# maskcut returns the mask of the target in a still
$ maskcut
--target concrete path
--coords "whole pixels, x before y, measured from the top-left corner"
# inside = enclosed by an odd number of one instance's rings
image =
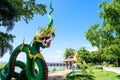
[[[59,71],[54,73],[48,74],[48,80],[66,80],[64,77],[64,75],[72,71],[70,70],[65,70],[63,71]]]
[[[116,73],[120,74],[120,67],[103,67],[104,70],[116,72]]]

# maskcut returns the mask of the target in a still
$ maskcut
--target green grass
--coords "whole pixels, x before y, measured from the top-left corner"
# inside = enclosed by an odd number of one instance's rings
[[[49,70],[48,74],[49,73],[50,75],[50,73],[54,73],[59,71],[63,71],[65,69],[62,69],[58,70]]]
[[[94,70],[94,75],[93,75],[95,78],[95,80],[120,80],[120,75],[114,72],[102,70],[96,70],[95,72]]]
[[[0,64],[0,68],[3,68],[5,65],[6,64]]]
[[[47,73],[50,73],[48,74],[53,73],[58,71],[54,71],[52,70]]]
[[[87,76],[79,74],[78,74],[71,76],[67,77],[68,79],[66,80],[120,80],[120,75],[114,72],[102,70],[94,70],[93,72],[95,73],[92,75]]]
[[[93,72],[95,73],[91,76],[86,76],[79,74],[75,75],[71,77],[68,77],[70,78],[66,80],[120,80],[120,74],[114,73],[116,72],[107,71],[99,69],[99,70],[94,69]],[[59,71],[63,71],[61,70],[54,70],[56,71],[53,70],[51,71],[49,71],[49,73],[53,73]],[[3,68],[5,66],[2,64],[0,64],[0,68]],[[14,80],[13,78],[12,80]]]

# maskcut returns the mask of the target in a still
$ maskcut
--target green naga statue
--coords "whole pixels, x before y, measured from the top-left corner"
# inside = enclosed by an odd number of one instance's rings
[[[52,4],[50,4],[50,11],[48,15],[48,16],[50,20],[49,24],[44,28],[39,29],[34,37],[33,41],[32,41],[31,45],[27,44],[24,44],[24,40],[22,44],[15,48],[15,49],[12,53],[10,57],[9,62],[3,67],[5,68],[0,69],[0,78],[1,78],[0,80],[11,80],[13,78],[16,80],[48,80],[48,70],[47,65],[40,51],[40,46],[41,48],[45,48],[49,47],[52,40],[55,36],[55,32],[54,34],[55,29],[52,28],[53,24],[53,20],[51,16],[50,15],[53,11],[54,9],[52,8]],[[16,60],[17,56],[22,52],[26,53],[26,65],[24,62]],[[15,72],[15,67],[17,67],[21,68],[21,72]],[[38,67],[38,69],[35,69],[36,64]]]

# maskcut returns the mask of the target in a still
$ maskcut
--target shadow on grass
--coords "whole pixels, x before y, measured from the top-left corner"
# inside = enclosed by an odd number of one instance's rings
[[[91,75],[86,75],[78,74],[74,74],[70,75],[72,74],[70,73],[66,76],[67,80],[96,80],[94,79],[95,77]]]
[[[117,76],[120,80],[120,75],[118,75]]]
[[[49,75],[48,80],[68,80],[66,79],[62,76],[50,76]]]

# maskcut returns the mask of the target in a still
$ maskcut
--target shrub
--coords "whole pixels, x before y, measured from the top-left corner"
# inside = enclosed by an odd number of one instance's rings
[[[96,70],[97,69],[102,69],[103,71],[103,67],[101,66],[94,66]]]
[[[72,75],[70,76],[68,75],[66,76],[67,80],[94,80],[94,77],[91,75],[86,75],[78,74],[74,74],[76,75]]]
[[[115,67],[115,64],[110,64],[107,66],[111,67]]]

